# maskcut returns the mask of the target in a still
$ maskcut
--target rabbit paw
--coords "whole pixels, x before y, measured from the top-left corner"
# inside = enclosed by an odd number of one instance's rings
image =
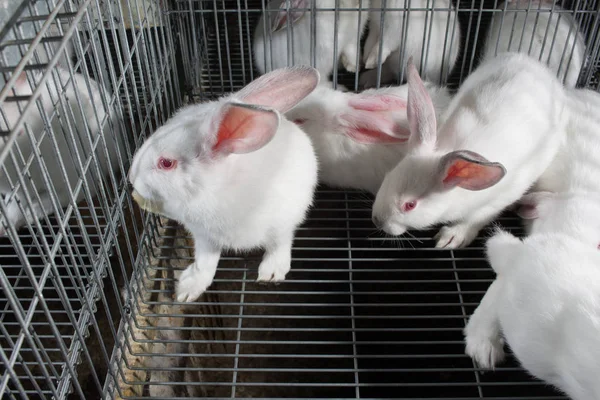
[[[479,227],[474,227],[471,225],[460,224],[456,225],[443,227],[434,238],[437,242],[435,248],[446,248],[453,249],[467,246],[475,239],[479,231]]]
[[[291,267],[289,262],[278,262],[274,259],[265,259],[259,266],[257,282],[280,282],[285,280],[286,274],[290,271]]]
[[[387,49],[384,44],[381,53],[381,58],[379,55],[379,42],[373,48],[368,56],[365,61],[365,69],[375,69],[379,64],[380,60],[382,65],[391,53],[391,50]]]
[[[347,54],[343,54],[340,56],[340,60],[344,68],[349,72],[356,72],[357,70],[356,59],[356,55],[354,55],[354,57],[346,55]]]
[[[493,334],[491,335],[483,330],[478,330],[476,327],[470,330],[468,325],[465,330],[466,334],[465,343],[466,341],[466,348],[465,353],[473,359],[477,366],[486,369],[493,369],[499,363],[503,361],[505,357],[504,346],[504,342],[500,336]]]
[[[181,274],[176,289],[176,297],[178,302],[193,302],[204,293],[211,284],[213,280],[214,274],[198,268],[195,263],[188,266]]]
[[[378,57],[376,53],[374,52],[372,52],[366,60],[365,63],[365,69],[374,69],[377,65],[377,61]]]

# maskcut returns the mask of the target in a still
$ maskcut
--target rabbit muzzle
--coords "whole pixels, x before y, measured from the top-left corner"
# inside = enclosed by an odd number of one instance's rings
[[[163,206],[162,202],[154,200],[147,199],[142,196],[134,189],[132,193],[133,198],[140,208],[149,212],[157,214],[163,214]]]

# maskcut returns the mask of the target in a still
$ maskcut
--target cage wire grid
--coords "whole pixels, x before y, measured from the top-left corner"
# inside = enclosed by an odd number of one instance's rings
[[[84,0],[28,0],[15,3],[0,34],[0,70],[5,83],[24,70],[33,90],[32,96],[17,96],[6,87],[0,93],[0,105],[21,101],[19,121],[9,121],[2,114],[3,134],[10,139],[20,127],[32,129],[23,109],[44,114],[45,139],[33,138],[37,145],[55,136],[76,134],[77,129],[63,121],[68,87],[82,97],[86,90],[63,81],[57,72],[70,40],[74,43],[72,59],[66,70],[96,81],[108,95],[101,108],[117,110],[117,124],[100,117],[105,136],[119,132],[125,137],[117,168],[98,180],[88,174],[106,147],[101,139],[89,154],[83,154],[77,183],[68,207],[55,207],[55,213],[1,239],[0,356],[3,366],[0,390],[4,398],[131,398],[156,397],[237,398],[342,398],[563,399],[543,383],[529,379],[512,357],[494,372],[482,373],[464,354],[462,328],[494,276],[482,253],[484,236],[464,250],[433,250],[433,231],[414,232],[403,238],[388,238],[374,231],[370,218],[371,198],[362,193],[320,187],[308,219],[298,232],[294,247],[292,269],[286,281],[278,285],[255,284],[260,254],[224,254],[211,289],[193,305],[173,303],[173,288],[179,272],[193,260],[193,243],[185,231],[175,223],[139,212],[130,199],[126,175],[134,150],[183,103],[209,100],[242,87],[258,75],[252,60],[252,34],[266,2],[243,0]],[[446,82],[455,89],[479,61],[482,40],[497,2],[472,0],[453,3],[463,35],[459,60]],[[599,90],[598,71],[600,59],[599,4],[595,1],[576,0],[559,4],[573,16],[588,45],[587,63],[580,74],[580,84]],[[17,193],[33,167],[47,163],[42,156],[18,159],[18,143],[0,150],[3,172],[13,162],[19,179],[9,194]],[[60,90],[54,113],[46,113],[39,97],[45,86],[58,81]],[[340,69],[333,74],[334,80],[356,90],[359,78]],[[497,222],[522,235],[518,219],[508,213]],[[44,192],[33,187],[27,209]],[[52,180],[46,181],[45,190],[52,190]],[[63,160],[72,155],[51,154]]]
[[[17,193],[25,193],[19,204],[26,211],[46,195],[52,199],[54,215],[29,222],[17,232],[9,223],[8,236],[0,240],[1,287],[0,303],[2,376],[0,388],[3,398],[65,398],[69,395],[89,399],[91,393],[101,393],[108,369],[121,314],[120,287],[128,283],[144,223],[134,209],[125,189],[128,164],[139,142],[165,120],[180,101],[179,87],[174,86],[172,59],[169,51],[175,48],[168,40],[158,7],[154,7],[154,15],[128,12],[132,9],[93,1],[36,1],[2,2],[2,30],[0,34],[1,69],[4,87],[0,95],[3,113],[2,174],[15,177],[1,207],[4,216],[9,199]],[[79,160],[73,169],[79,178],[73,180],[71,198],[67,207],[57,207],[57,194],[51,184],[62,178],[67,160]],[[104,137],[86,137],[91,125],[77,126],[74,115],[83,115],[75,102],[95,94],[95,89],[101,93],[88,118],[97,121]],[[117,141],[117,155],[110,173],[99,176],[94,171],[107,148],[108,137],[129,138],[129,142]],[[31,91],[27,93],[14,92],[11,85],[23,70]],[[57,147],[56,138],[70,141],[91,140],[88,147]],[[47,180],[40,185],[27,185],[36,168],[41,168]],[[41,135],[15,140],[21,126],[28,136],[41,119]],[[52,174],[48,168],[57,159],[61,170]],[[112,108],[117,116],[114,120],[105,117]],[[164,57],[156,57],[157,49],[163,51]],[[37,150],[46,152],[32,152],[29,143]]]

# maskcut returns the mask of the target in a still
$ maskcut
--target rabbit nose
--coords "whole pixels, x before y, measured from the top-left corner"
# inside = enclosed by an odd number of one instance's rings
[[[383,225],[383,221],[380,217],[373,215],[372,217],[372,221],[375,226],[379,229],[381,229]]]

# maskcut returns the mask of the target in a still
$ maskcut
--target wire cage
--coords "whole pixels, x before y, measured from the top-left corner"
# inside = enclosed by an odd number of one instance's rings
[[[136,148],[183,104],[213,99],[240,88],[258,76],[253,38],[260,16],[280,4],[255,0],[0,0],[0,68],[3,86],[0,95],[0,210],[2,214],[0,245],[0,359],[2,363],[0,390],[3,399],[72,398],[313,398],[492,399],[564,399],[541,381],[532,380],[511,357],[493,372],[480,371],[464,353],[462,330],[494,276],[482,253],[483,237],[461,250],[434,249],[432,229],[393,239],[376,232],[370,219],[371,195],[319,186],[311,212],[295,238],[292,270],[282,284],[256,284],[259,254],[223,254],[213,285],[195,304],[175,303],[173,289],[180,271],[193,260],[193,242],[187,232],[174,222],[140,211],[132,201],[126,175]],[[408,32],[411,12],[444,13],[448,47],[459,49],[454,67],[432,78],[455,89],[481,61],[486,36],[497,19],[518,38],[518,31],[544,22],[543,14],[569,20],[571,38],[579,34],[586,47],[580,59],[574,57],[575,42],[560,43],[560,37],[547,27],[542,39],[549,52],[537,55],[541,60],[561,50],[560,63],[578,68],[577,85],[600,90],[600,4],[595,0],[566,0],[543,9],[536,0],[515,11],[495,0],[411,1],[393,8],[394,1],[382,1],[383,16],[404,15],[403,31]],[[343,11],[368,15],[368,7],[349,8],[347,0],[311,1],[311,16],[333,12],[336,31]],[[364,67],[356,74],[337,67],[339,47],[331,59],[331,80],[350,89],[360,90]],[[386,83],[382,58],[376,62],[374,85],[403,83],[403,67]],[[519,235],[523,232],[518,219],[508,212],[497,222]],[[318,42],[316,19],[312,17],[311,48]],[[357,46],[356,60],[362,59],[366,32]],[[294,58],[290,29],[287,63]],[[416,34],[428,50],[427,31]],[[397,53],[398,65],[406,65],[406,54]],[[427,68],[427,57],[422,57],[421,71]],[[520,40],[519,50],[527,48],[526,40]]]

